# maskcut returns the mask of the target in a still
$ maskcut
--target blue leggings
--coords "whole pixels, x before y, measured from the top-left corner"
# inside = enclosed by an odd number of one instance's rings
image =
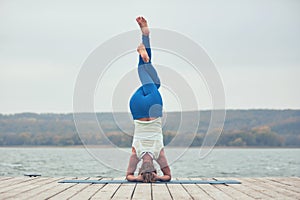
[[[155,69],[151,63],[151,51],[149,39],[149,36],[142,35],[142,40],[150,59],[149,63],[145,63],[139,55],[138,73],[142,86],[138,88],[136,92],[132,96],[130,100],[130,108],[133,119],[145,118],[149,118],[149,117],[153,118],[162,117],[162,108],[163,104],[161,96],[158,90],[160,86],[160,80],[157,73]]]

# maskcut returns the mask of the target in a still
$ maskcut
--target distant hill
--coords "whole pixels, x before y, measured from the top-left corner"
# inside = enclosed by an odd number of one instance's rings
[[[69,145],[81,145],[83,140],[86,144],[97,145],[104,145],[110,142],[121,147],[131,147],[133,127],[132,120],[129,113],[113,113],[80,114],[80,138],[77,132],[73,118],[73,114],[51,114],[21,113],[19,114],[6,115],[0,114],[0,146],[21,145],[56,145],[60,146]],[[226,110],[226,118],[222,134],[217,143],[218,146],[252,146],[285,147],[300,147],[300,110],[265,110]],[[210,111],[200,111],[200,119],[198,128],[195,133],[185,133],[181,140],[192,140],[192,146],[201,146],[210,122]],[[182,113],[174,112],[166,113],[163,130],[165,144],[169,144],[178,132]],[[89,117],[95,115],[97,117],[99,124],[92,123]],[[104,130],[105,136],[99,133],[99,126]],[[184,112],[185,116],[192,117],[192,112]],[[181,146],[180,142],[173,142],[172,145],[177,146]]]

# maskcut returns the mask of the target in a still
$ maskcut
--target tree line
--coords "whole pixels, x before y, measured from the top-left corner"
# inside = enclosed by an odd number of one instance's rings
[[[0,114],[0,146],[23,145],[48,145],[55,146],[78,145],[86,144],[91,145],[105,145],[112,144],[121,147],[131,147],[133,128],[132,120],[128,113],[89,113],[96,116],[98,123],[93,123],[89,117],[82,117],[81,121],[74,124],[73,114],[51,114],[22,113],[7,115]],[[300,147],[300,110],[228,110],[222,133],[217,141],[217,146],[236,146],[285,147]],[[168,113],[163,127],[164,141],[165,145],[182,146],[183,141],[189,141],[191,146],[201,146],[207,133],[211,114],[211,111],[200,111],[200,118],[198,127],[195,132],[189,132],[179,133],[178,130],[179,123],[182,113],[176,112]],[[76,127],[81,129],[79,135]],[[187,122],[186,126],[190,125]],[[175,136],[178,139],[174,140]]]

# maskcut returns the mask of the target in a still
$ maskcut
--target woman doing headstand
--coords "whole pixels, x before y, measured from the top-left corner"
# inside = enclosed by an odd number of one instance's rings
[[[137,17],[136,20],[140,27],[142,32],[142,43],[138,46],[137,50],[139,54],[138,74],[142,84],[133,95],[130,100],[130,108],[134,121],[135,128],[132,145],[132,153],[130,157],[129,164],[127,171],[126,178],[129,181],[153,182],[158,181],[169,181],[171,178],[171,173],[164,151],[163,137],[161,124],[162,110],[163,102],[159,91],[158,90],[160,86],[160,80],[156,71],[151,62],[151,51],[149,37],[149,29],[146,20],[142,17]],[[160,167],[163,173],[163,176],[158,176],[153,164],[153,160],[156,160]],[[133,175],[140,160],[143,160],[142,165],[137,176]]]

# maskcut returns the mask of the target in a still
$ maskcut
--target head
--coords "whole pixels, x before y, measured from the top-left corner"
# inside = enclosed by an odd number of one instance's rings
[[[143,182],[147,183],[151,182],[155,182],[154,177],[152,173],[157,173],[155,168],[154,167],[153,162],[143,162],[141,167],[139,171],[139,174],[141,174],[143,178]]]

